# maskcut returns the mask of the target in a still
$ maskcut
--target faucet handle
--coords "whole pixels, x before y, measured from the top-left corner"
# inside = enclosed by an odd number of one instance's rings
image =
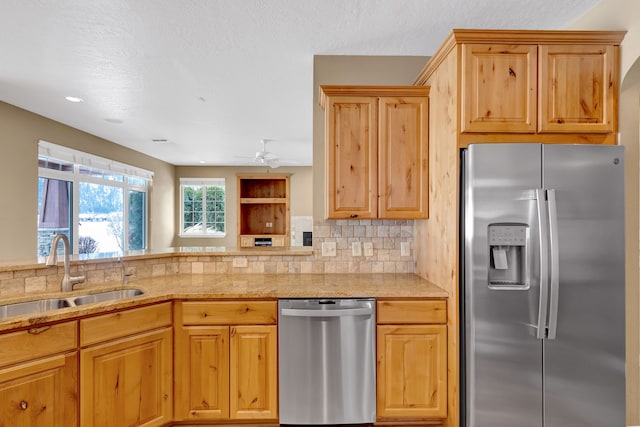
[[[82,276],[71,276],[69,277],[69,281],[71,285],[85,282],[86,278],[84,275],[80,275]]]

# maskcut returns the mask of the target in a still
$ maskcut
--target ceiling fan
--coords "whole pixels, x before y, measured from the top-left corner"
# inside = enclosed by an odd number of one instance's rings
[[[274,153],[267,151],[266,145],[269,140],[263,138],[261,141],[262,146],[262,150],[256,152],[254,162],[260,164],[267,165],[273,168],[280,166],[278,162],[279,158]]]
[[[260,139],[261,146],[261,150],[257,151],[253,157],[244,157],[242,158],[252,159],[253,163],[260,165],[268,166],[272,168],[276,168],[283,164],[293,164],[295,163],[284,161],[281,159],[274,153],[267,150],[267,143],[274,140],[264,139]]]

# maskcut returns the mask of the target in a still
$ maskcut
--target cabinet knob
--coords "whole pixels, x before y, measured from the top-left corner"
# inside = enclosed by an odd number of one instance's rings
[[[23,400],[20,403],[20,409],[22,410],[26,410],[28,407],[28,402],[27,402]]]

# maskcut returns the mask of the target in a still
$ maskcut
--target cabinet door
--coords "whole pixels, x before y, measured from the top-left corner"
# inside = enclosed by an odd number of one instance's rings
[[[410,325],[400,326],[386,325],[377,327],[377,355],[378,359],[377,386],[377,415],[379,419],[392,418],[445,418],[447,414],[447,368],[446,325]]]
[[[534,133],[536,129],[536,107],[537,45],[468,44],[462,44],[462,93],[461,132],[507,132]]]
[[[82,427],[143,426],[159,426],[170,422],[172,417],[172,328],[163,329],[82,349],[80,367],[81,371],[80,390],[81,409],[80,414]]]
[[[614,132],[616,128],[615,110],[616,112],[615,98],[618,88],[618,72],[616,67],[614,45],[541,45],[539,49],[540,70],[539,75],[539,132],[604,132]]]
[[[278,418],[277,385],[277,326],[231,326],[230,367],[230,412],[231,419],[269,419],[274,420]]]
[[[378,171],[379,177],[378,190],[379,194],[378,217],[392,219],[422,219],[428,217],[428,97],[381,97],[379,101],[379,137],[378,154],[379,166]]]
[[[176,334],[175,357],[175,396],[176,420],[191,419],[228,419],[229,415],[229,327],[223,326],[194,326],[184,327]]]
[[[0,371],[0,425],[4,427],[66,427],[78,425],[77,418],[77,352],[64,355],[60,355],[18,365]]]
[[[325,129],[326,133],[326,192],[327,196],[326,217],[334,219],[356,218],[361,219],[377,218],[377,97],[339,96],[328,97],[325,116],[326,120]]]

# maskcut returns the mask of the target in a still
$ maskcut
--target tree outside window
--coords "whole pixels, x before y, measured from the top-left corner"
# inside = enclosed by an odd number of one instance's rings
[[[182,223],[180,235],[188,237],[225,237],[225,188],[223,179],[201,180],[192,182],[186,179],[181,179],[182,212],[181,213]]]

